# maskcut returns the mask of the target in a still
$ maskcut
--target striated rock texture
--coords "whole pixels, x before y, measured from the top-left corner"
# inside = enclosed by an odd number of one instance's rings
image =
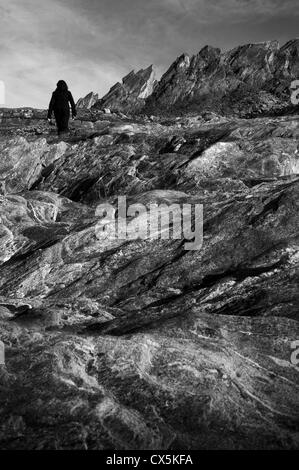
[[[93,92],[78,102],[78,119],[71,122],[71,134],[61,139],[47,122],[45,109],[0,109],[0,340],[6,355],[0,358],[0,449],[299,449],[299,346],[299,246],[299,115],[290,104],[290,82],[298,78],[298,39],[280,47],[277,42],[247,45],[222,53],[218,48],[206,47],[193,57],[183,54],[156,84],[152,67],[128,75],[98,102]],[[186,234],[179,239],[158,236],[157,230],[148,238],[123,239],[112,236],[116,214],[107,216],[107,231],[102,231],[99,204],[109,203],[117,209],[119,196],[126,196],[127,206],[140,203],[148,210],[154,204],[172,205],[203,204],[203,245],[196,251],[185,250]],[[139,225],[154,228],[148,212],[133,211],[126,216],[127,231],[133,233]]]
[[[57,138],[38,111],[11,111],[2,116],[0,146],[0,339],[5,345],[5,364],[0,366],[0,448],[8,449],[299,449],[298,361],[291,360],[294,342],[299,340],[298,312],[299,304],[299,257],[298,244],[299,196],[298,115],[249,119],[221,117],[212,113],[165,119],[127,118],[112,114],[85,113],[66,139]],[[199,251],[185,251],[183,239],[117,240],[99,229],[98,203],[109,202],[117,206],[117,195],[127,195],[127,204],[142,203],[148,208],[151,203],[165,204],[202,203],[204,212],[203,245]],[[128,227],[134,227],[144,216],[136,214],[127,218]],[[181,68],[191,67],[185,55]]]
[[[102,109],[106,108],[114,110],[129,111],[137,111],[144,106],[146,98],[148,98],[152,93],[156,82],[155,77],[155,73],[152,65],[144,70],[142,69],[136,73],[132,71],[122,79],[122,83],[116,83],[107,94],[94,104],[95,109]]]
[[[77,108],[90,109],[98,100],[99,99],[98,94],[91,92],[88,94],[83,98],[81,98],[77,101],[76,106]]]

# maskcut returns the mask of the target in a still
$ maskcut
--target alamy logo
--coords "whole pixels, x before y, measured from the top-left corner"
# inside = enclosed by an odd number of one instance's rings
[[[0,105],[5,104],[5,86],[4,82],[0,80]]]
[[[184,246],[185,250],[198,250],[202,247],[203,239],[203,204],[173,204],[169,205],[152,203],[147,207],[139,203],[130,205],[127,209],[126,196],[119,196],[117,208],[108,203],[104,203],[97,206],[96,211],[96,216],[100,219],[96,227],[96,235],[99,239],[103,237],[113,240],[126,240],[147,239],[152,240],[159,239],[166,240],[170,239],[179,240],[186,240]]]
[[[291,95],[291,101],[293,105],[298,105],[299,103],[299,80],[296,80],[291,83],[291,90],[293,90],[292,94]]]
[[[1,340],[0,343],[0,365],[4,365],[5,363],[5,347],[3,342]]]

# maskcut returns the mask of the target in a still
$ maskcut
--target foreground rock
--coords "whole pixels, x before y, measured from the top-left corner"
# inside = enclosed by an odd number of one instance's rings
[[[299,395],[298,366],[291,358],[294,342],[298,340],[299,275],[298,236],[299,188],[298,165],[298,116],[232,120],[214,115],[200,115],[152,122],[141,118],[133,120],[108,115],[92,122],[92,128],[78,128],[66,139],[59,139],[49,134],[38,136],[24,124],[22,136],[2,133],[0,155],[2,181],[0,201],[0,338],[5,346],[5,365],[0,366],[0,447],[7,449],[298,449]],[[204,235],[202,248],[197,251],[185,251],[185,240],[159,239],[154,238],[127,240],[114,238],[100,229],[97,205],[105,201],[117,206],[117,195],[127,195],[127,204],[167,204],[202,203],[204,212]],[[127,217],[128,229],[136,228],[141,220],[151,227],[144,214]],[[112,217],[106,227],[112,229],[115,221]]]
[[[287,342],[296,337],[295,322],[272,319],[270,334],[268,321],[260,318],[212,317],[198,312],[188,315],[182,313],[182,319],[170,321],[157,329],[124,337],[103,336],[99,337],[70,335],[57,331],[35,331],[16,322],[5,323],[5,340],[14,339],[9,349],[7,371],[2,371],[1,401],[7,404],[1,414],[1,447],[8,449],[103,449],[112,447],[116,449],[207,449],[298,448],[296,437],[296,416],[298,417],[298,391],[297,372],[289,367]]]
[[[4,140],[0,147],[2,151],[2,160],[0,164],[2,175],[2,194],[28,189],[35,189],[53,191],[75,201],[94,204],[104,199],[120,194],[132,195],[158,189],[173,189],[213,199],[231,197],[232,192],[246,192],[248,188],[258,183],[298,174],[298,115],[286,117],[246,120],[206,120],[200,116],[193,118],[170,121],[151,122],[147,121],[123,121],[112,116],[90,123],[91,127],[78,123],[84,130],[76,129],[76,133],[62,140],[53,137],[27,138],[22,136]]]

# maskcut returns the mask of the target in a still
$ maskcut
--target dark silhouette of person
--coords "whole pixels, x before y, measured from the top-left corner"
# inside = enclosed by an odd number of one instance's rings
[[[70,115],[70,104],[72,111],[72,116],[73,118],[77,116],[75,103],[72,95],[68,88],[67,83],[63,80],[59,80],[57,84],[56,90],[52,93],[52,97],[49,105],[48,112],[48,119],[51,120],[53,111],[55,117],[58,133],[58,135],[65,132],[69,131],[68,127]]]

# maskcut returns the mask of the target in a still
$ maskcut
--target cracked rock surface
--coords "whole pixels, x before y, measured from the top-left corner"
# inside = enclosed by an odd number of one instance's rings
[[[61,140],[48,130],[36,111],[34,116],[14,115],[0,122],[0,330],[5,349],[5,364],[0,366],[0,448],[8,449],[299,449],[298,364],[291,362],[292,344],[298,340],[299,276],[299,194],[298,115],[247,119],[197,115],[167,120],[131,119],[111,114],[73,124],[73,132]],[[185,240],[142,239],[130,240],[113,239],[99,229],[98,203],[108,202],[116,206],[118,195],[127,195],[127,204],[203,204],[203,244],[199,251],[184,250]],[[141,214],[127,218],[128,226],[136,224]]]

